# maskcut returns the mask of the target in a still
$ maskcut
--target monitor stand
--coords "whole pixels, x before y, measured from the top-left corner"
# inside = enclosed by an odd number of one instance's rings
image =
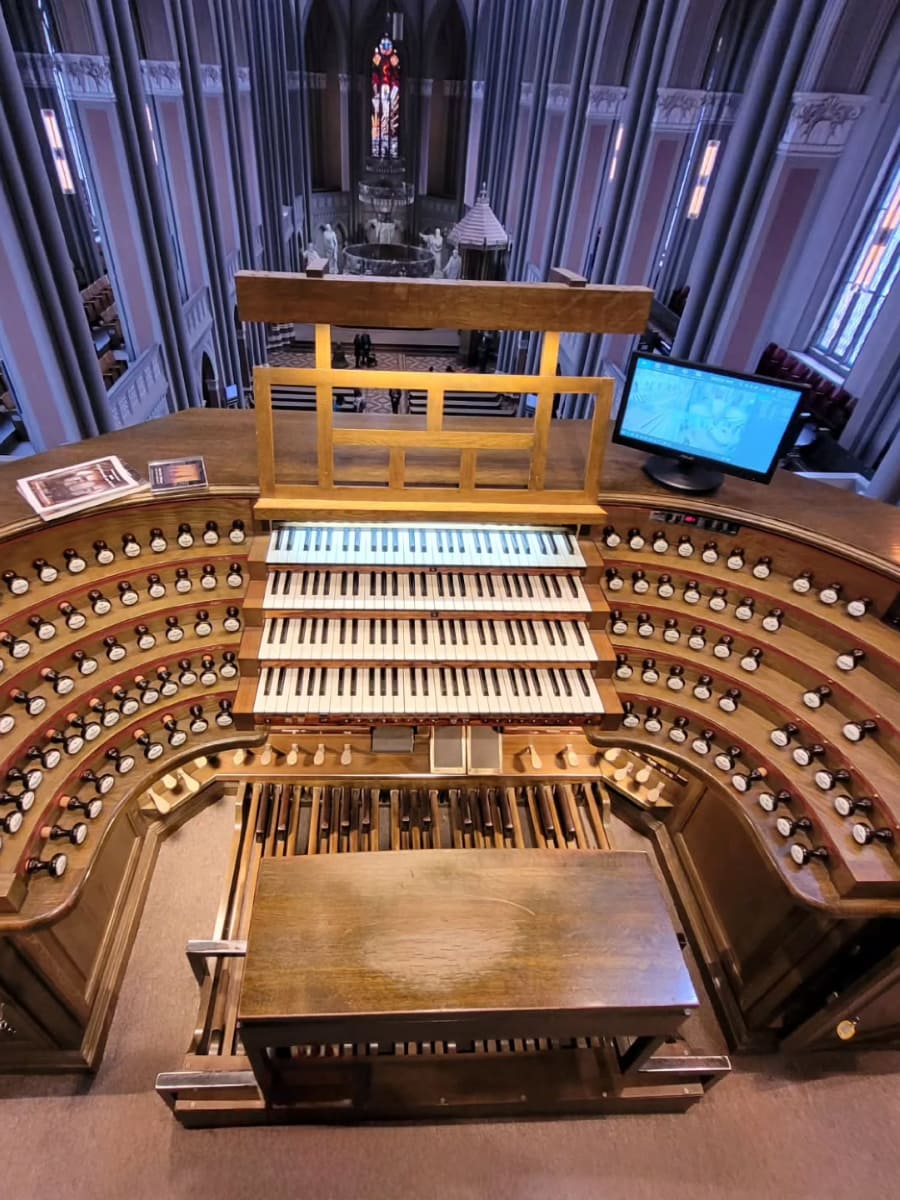
[[[692,493],[708,493],[716,490],[722,484],[724,477],[720,471],[691,459],[673,456],[656,455],[649,458],[643,465],[643,469],[648,476],[665,487],[678,491]]]

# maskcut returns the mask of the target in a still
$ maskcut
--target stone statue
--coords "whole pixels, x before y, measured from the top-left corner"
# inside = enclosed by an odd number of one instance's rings
[[[443,245],[443,239],[440,228],[438,226],[433,234],[425,233],[420,234],[420,238],[424,241],[429,250],[435,255],[440,256]]]
[[[454,245],[449,258],[443,270],[443,277],[448,280],[459,280],[461,273],[461,259],[458,248]]]
[[[441,277],[443,239],[440,228],[437,226],[433,234],[425,233],[420,234],[420,237],[434,256],[434,276]]]
[[[335,275],[339,273],[338,256],[338,241],[337,236],[330,223],[326,223],[323,228],[323,240],[329,273]]]
[[[321,256],[314,241],[310,241],[304,253],[305,268],[308,273],[312,272],[320,275],[324,270],[327,260]]]

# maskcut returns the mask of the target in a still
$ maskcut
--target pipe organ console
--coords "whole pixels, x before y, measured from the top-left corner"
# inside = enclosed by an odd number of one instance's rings
[[[95,449],[132,461],[203,452],[212,487],[202,498],[138,497],[44,526],[34,520],[15,491],[16,466],[0,466],[0,1014],[0,1070],[89,1070],[97,1067],[160,842],[205,805],[226,796],[238,816],[216,927],[188,949],[201,992],[195,1033],[182,1069],[161,1074],[158,1087],[184,1124],[429,1112],[435,1086],[453,1113],[683,1109],[726,1069],[726,1061],[665,1046],[696,1002],[667,911],[644,876],[627,884],[634,903],[616,901],[631,856],[615,850],[614,819],[632,826],[656,860],[725,1042],[736,1051],[900,1044],[900,832],[897,643],[900,526],[897,511],[780,473],[769,488],[734,480],[688,509],[642,475],[637,453],[610,445],[599,492],[568,507],[550,497],[516,509],[506,466],[489,445],[483,477],[499,484],[488,503],[432,497],[422,482],[434,471],[476,476],[466,422],[445,420],[424,434],[452,449],[396,504],[388,499],[415,470],[416,443],[397,445],[405,418],[373,420],[369,443],[358,447],[334,417],[334,450],[372,475],[373,447],[384,447],[393,486],[338,504],[333,481],[315,478],[323,447],[315,414],[292,414],[270,440],[306,499],[293,503],[241,451],[254,437],[254,414],[190,412],[104,437]],[[400,887],[393,862],[422,851],[450,864],[443,882],[459,933],[511,965],[491,999],[504,1021],[485,1027],[472,996],[457,995],[460,1025],[424,1029],[428,992],[419,974],[409,975],[407,1027],[398,1029],[371,996],[370,1030],[354,1011],[329,1025],[298,978],[291,980],[292,1023],[267,1010],[261,980],[271,938],[268,904],[302,902],[306,877],[334,893],[335,917],[351,928],[357,917],[340,906],[356,867],[375,891]],[[541,987],[530,995],[510,946],[527,944],[543,963],[554,947],[534,941],[547,916],[580,928],[572,897],[589,906],[602,885],[604,913],[634,951],[651,944],[679,999],[676,1014],[606,964],[584,960],[585,1005],[575,1022],[548,982],[560,963],[548,957]],[[561,491],[592,466],[587,423],[547,421],[547,441],[562,459]],[[405,919],[427,946],[444,919],[425,881]],[[617,1029],[589,997],[627,983],[631,1024]],[[529,893],[512,867],[540,849],[551,864]],[[371,983],[352,938],[337,946],[362,996]],[[86,455],[72,446],[36,458],[34,470],[62,466]],[[525,438],[524,423],[479,420],[480,432]],[[490,892],[493,866],[503,860],[512,891]],[[401,954],[386,926],[384,954]]]

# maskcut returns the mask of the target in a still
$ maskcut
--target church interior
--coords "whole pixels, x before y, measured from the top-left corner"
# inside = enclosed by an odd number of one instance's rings
[[[900,0],[0,0],[0,1079],[7,1194],[87,1197],[219,1195],[551,1198],[891,1195],[900,1163],[900,702]]]

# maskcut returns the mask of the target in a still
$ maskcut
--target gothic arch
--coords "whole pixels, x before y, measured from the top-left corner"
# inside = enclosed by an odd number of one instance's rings
[[[303,23],[305,66],[307,71],[335,74],[348,72],[346,29],[342,14],[338,12],[332,0],[312,0],[307,10]]]
[[[471,33],[466,14],[458,0],[438,0],[426,24],[423,34],[423,74],[426,78],[439,79],[465,79],[467,68],[467,54]]]
[[[204,350],[201,358],[200,369],[200,404],[204,407],[219,407],[218,383],[214,366],[208,352]]]

